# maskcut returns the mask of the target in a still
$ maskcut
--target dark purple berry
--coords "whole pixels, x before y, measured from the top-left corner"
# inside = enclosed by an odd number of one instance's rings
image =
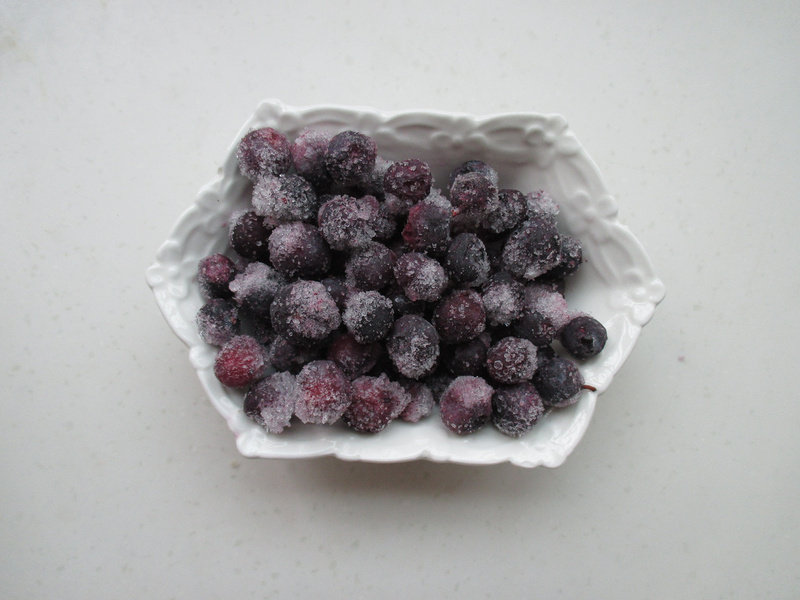
[[[302,346],[296,346],[291,344],[284,338],[280,336],[275,336],[268,348],[268,359],[271,365],[278,371],[288,371],[296,373],[307,363],[318,358],[319,353],[316,347],[306,345]]]
[[[559,338],[565,349],[574,357],[580,359],[586,359],[597,355],[604,347],[607,341],[607,329],[598,321],[589,315],[582,315],[574,318],[565,325],[560,331]]]
[[[539,190],[526,196],[527,204],[527,212],[528,218],[537,219],[543,219],[551,222],[555,224],[557,216],[559,212],[559,207],[556,201],[543,190]]]
[[[529,383],[522,383],[513,386],[496,388],[492,400],[492,422],[499,431],[511,437],[519,437],[531,430],[538,420],[544,414],[544,405],[542,399],[534,386]]]
[[[489,261],[485,246],[478,236],[472,233],[461,233],[452,240],[448,248],[444,261],[444,266],[451,279],[458,284],[470,287],[480,285],[485,281],[490,269]]]
[[[394,274],[397,282],[411,301],[415,302],[420,300],[430,302],[434,301],[440,298],[448,283],[446,274],[442,266],[434,259],[417,252],[411,252],[400,256],[394,266]]]
[[[487,323],[491,326],[507,326],[522,316],[524,308],[523,300],[524,286],[515,280],[505,271],[494,274],[483,290],[482,299],[486,313]]]
[[[328,272],[331,267],[331,252],[316,226],[305,223],[295,222],[277,226],[269,238],[270,262],[280,273],[289,278],[316,279]]]
[[[327,358],[337,363],[348,378],[352,379],[367,374],[376,364],[382,353],[382,345],[378,343],[359,344],[350,333],[342,333],[335,337],[328,348]]]
[[[487,353],[486,366],[488,373],[495,381],[506,384],[515,384],[530,380],[537,368],[537,355],[536,348],[529,340],[512,337],[506,337],[489,349]]]
[[[393,289],[387,294],[391,301],[392,301],[395,315],[399,317],[408,314],[416,314],[423,315],[426,309],[426,304],[423,300],[414,301],[410,300],[400,289]]]
[[[444,365],[453,376],[471,375],[472,376],[482,376],[485,371],[487,352],[490,345],[490,337],[485,333],[468,342],[451,346],[446,348],[445,357],[443,361]]]
[[[556,337],[558,330],[551,319],[536,310],[525,314],[511,325],[513,333],[516,337],[527,339],[538,347],[548,346]]]
[[[249,179],[254,180],[263,174],[278,175],[285,173],[290,169],[292,162],[290,151],[290,145],[286,137],[281,133],[271,128],[262,128],[250,132],[243,137],[237,148],[237,157],[241,173]]]
[[[376,377],[364,376],[354,380],[351,385],[352,401],[341,419],[351,428],[362,433],[377,433],[384,429],[390,421],[398,417],[409,403],[411,399],[410,395],[398,383],[390,381],[386,374]]]
[[[370,241],[367,245],[354,251],[346,263],[345,270],[348,284],[360,290],[381,290],[394,281],[393,269],[396,259],[394,252],[382,244]]]
[[[576,272],[583,261],[582,246],[580,242],[577,238],[570,236],[561,236],[561,240],[558,264],[545,274],[548,279],[561,279]]]
[[[558,331],[569,321],[572,317],[563,294],[554,290],[550,284],[543,283],[537,282],[526,286],[524,293],[524,302],[526,314],[538,313]]]
[[[450,230],[453,210],[449,202],[439,194],[434,192],[428,198],[410,208],[405,227],[402,231],[402,238],[410,249],[422,252],[430,252],[436,254],[445,252],[450,239]]]
[[[342,321],[358,343],[365,344],[379,341],[387,335],[394,321],[393,305],[391,301],[376,291],[367,291],[353,294],[346,300],[346,308],[342,316]]]
[[[416,203],[427,197],[430,192],[432,181],[431,171],[427,163],[417,159],[410,159],[393,163],[386,171],[383,181],[384,191],[401,199]]]
[[[533,280],[551,269],[558,263],[560,254],[560,239],[555,222],[539,218],[532,218],[511,233],[503,251],[503,266],[515,276],[529,280]]]
[[[343,312],[345,308],[345,303],[349,293],[348,287],[344,280],[338,277],[329,277],[323,279],[320,281],[334,300],[340,312]]]
[[[344,195],[334,197],[326,202],[320,207],[318,215],[318,224],[323,237],[334,250],[349,250],[365,246],[376,236],[374,225],[379,216],[379,204],[373,196],[366,196],[360,199]]]
[[[532,381],[541,396],[543,401],[546,406],[561,408],[574,404],[579,400],[584,380],[576,364],[570,360],[556,356],[542,361],[534,376]]]
[[[317,360],[306,364],[297,376],[296,380],[299,389],[299,393],[295,409],[295,414],[303,423],[324,424],[332,424],[339,420],[351,402],[351,388],[349,380],[335,362],[326,360]]]
[[[237,306],[230,300],[219,298],[212,298],[209,302],[202,306],[198,312],[195,320],[201,339],[210,345],[221,346],[234,337],[239,333],[240,326]]]
[[[242,335],[234,337],[222,346],[217,355],[214,366],[214,374],[223,385],[234,388],[246,387],[263,376],[268,366],[266,351],[253,337]]]
[[[250,388],[244,398],[243,409],[245,413],[270,433],[281,433],[290,423],[295,407],[298,394],[298,390],[295,378],[292,374],[285,372],[278,372],[259,381]]]
[[[478,173],[486,177],[496,186],[498,182],[499,178],[498,174],[494,168],[482,161],[478,160],[470,160],[462,164],[450,172],[448,187],[450,189],[458,176],[468,173]]]
[[[451,204],[458,213],[471,214],[482,217],[489,205],[496,202],[498,197],[498,191],[496,186],[488,177],[476,172],[470,172],[458,176],[451,185],[449,197]]]
[[[454,379],[442,395],[440,401],[440,413],[443,424],[451,431],[460,435],[471,433],[476,431],[485,425],[492,415],[492,397],[494,390],[485,380],[479,377],[462,376]]]
[[[301,280],[281,288],[272,303],[270,311],[272,325],[276,332],[292,344],[299,345],[320,342],[338,328],[341,323],[340,313],[333,299],[320,282]]]
[[[494,233],[502,233],[513,229],[523,222],[527,213],[527,200],[524,194],[518,190],[512,189],[501,189],[496,199],[492,199],[488,204],[484,213],[485,220],[482,225],[485,229]]]
[[[271,176],[262,177],[257,180],[254,187],[252,197],[252,204],[255,212],[265,218],[265,222],[272,225],[296,221],[315,222],[319,206],[317,197],[311,185],[303,178],[297,175],[282,175],[277,177]]]
[[[352,185],[366,182],[375,165],[377,154],[377,148],[373,139],[361,133],[353,131],[345,131],[334,136],[329,143],[325,155],[325,163],[328,173],[334,182],[343,185]]]
[[[266,264],[258,262],[249,263],[244,271],[238,274],[230,284],[230,288],[234,295],[234,300],[241,306],[251,311],[260,317],[268,316],[273,299],[280,289],[284,287],[285,281],[282,275]]]
[[[435,405],[433,394],[429,387],[421,382],[413,381],[402,381],[400,384],[410,396],[410,400],[401,414],[399,418],[406,422],[417,423],[423,418],[431,414]]]
[[[229,236],[229,242],[232,249],[241,256],[253,260],[264,262],[269,262],[268,239],[271,229],[265,225],[264,220],[253,211],[247,211],[235,215],[231,220]]]
[[[485,311],[479,294],[472,290],[457,290],[439,302],[434,312],[434,325],[443,342],[453,344],[469,341],[483,332],[485,328]]]
[[[291,147],[291,155],[297,173],[314,185],[320,187],[327,185],[330,179],[325,166],[325,154],[332,136],[320,130],[314,129],[306,129],[298,135]]]
[[[401,375],[410,379],[419,379],[433,372],[439,355],[439,337],[434,326],[418,315],[405,315],[396,320],[392,330],[386,341],[386,348],[394,366]]]
[[[205,257],[199,261],[197,277],[201,292],[205,299],[216,298],[230,298],[232,294],[229,288],[229,284],[234,278],[236,274],[236,267],[232,260],[223,254],[214,254]]]

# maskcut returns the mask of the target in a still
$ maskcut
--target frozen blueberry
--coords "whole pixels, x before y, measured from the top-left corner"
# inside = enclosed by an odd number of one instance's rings
[[[317,196],[309,182],[297,175],[291,175],[269,176],[259,178],[254,185],[251,203],[255,212],[259,215],[264,217],[267,223],[274,225],[296,221],[315,222],[319,208]]]
[[[512,329],[514,336],[526,339],[530,341],[538,347],[548,346],[556,337],[558,330],[555,326],[552,319],[537,311],[526,312],[520,319],[519,319],[512,324]]]
[[[482,284],[485,280],[490,270],[490,265],[485,246],[478,236],[473,233],[461,233],[452,240],[448,248],[444,261],[444,266],[451,279],[458,284],[470,287]]]
[[[458,213],[471,213],[481,218],[489,205],[498,201],[498,191],[496,186],[489,178],[478,172],[470,172],[457,176],[450,187],[449,199],[452,205]]]
[[[551,326],[558,332],[572,317],[563,294],[554,290],[551,285],[537,281],[537,282],[526,286],[524,293],[525,314],[539,313],[545,322],[541,326],[545,329],[541,332],[547,335],[547,329]]]
[[[527,214],[529,218],[548,220],[554,224],[559,213],[559,207],[556,201],[548,194],[542,190],[539,190],[530,194],[526,195],[527,205]]]
[[[524,308],[523,301],[524,286],[518,282],[506,272],[499,272],[493,276],[483,289],[482,299],[486,313],[487,323],[491,326],[507,326],[522,316]]]
[[[398,417],[412,399],[403,387],[389,379],[386,374],[377,377],[364,376],[354,380],[351,385],[352,401],[341,419],[351,428],[362,433],[377,433],[384,429],[390,421]]]
[[[198,310],[195,320],[201,339],[211,345],[221,346],[238,334],[240,326],[237,306],[230,300],[219,298],[213,298]]]
[[[231,248],[242,257],[262,262],[269,262],[268,239],[271,229],[265,225],[263,218],[258,215],[253,211],[245,211],[234,215],[230,221],[229,241]]]
[[[346,308],[342,316],[342,321],[358,343],[365,344],[379,341],[387,335],[394,321],[393,305],[391,301],[376,291],[367,291],[353,294],[346,300]]]
[[[322,204],[318,213],[318,225],[323,236],[332,249],[339,250],[349,250],[365,246],[375,237],[376,233],[374,226],[379,216],[379,204],[374,197],[368,196],[358,199],[345,195],[336,196]]]
[[[289,343],[283,336],[275,336],[268,348],[268,359],[271,365],[278,371],[288,371],[296,373],[307,363],[318,358],[319,353],[316,347],[307,345],[301,346],[296,346]]]
[[[494,168],[482,161],[478,160],[470,160],[463,163],[459,166],[451,171],[449,178],[448,188],[450,189],[458,176],[468,173],[478,173],[486,177],[496,186],[498,182],[499,178],[498,174]]]
[[[250,262],[243,272],[238,274],[230,284],[230,288],[234,295],[234,300],[241,306],[261,317],[268,316],[273,299],[278,292],[285,284],[283,276],[271,267],[263,263],[257,262]]]
[[[584,380],[576,364],[569,360],[558,356],[554,356],[546,360],[542,361],[535,374],[532,381],[541,396],[543,401],[546,406],[561,408],[574,404],[579,400]]]
[[[266,351],[253,337],[241,335],[233,338],[223,345],[216,357],[214,367],[215,376],[223,385],[234,388],[246,387],[263,376],[268,366]]]
[[[349,294],[349,290],[345,281],[339,277],[327,277],[320,281],[334,300],[340,312],[344,311],[346,300]]]
[[[446,274],[442,266],[434,259],[417,252],[412,252],[401,255],[394,264],[394,274],[397,282],[403,290],[408,299],[414,302],[421,300],[431,302],[440,298],[448,283]]]
[[[558,263],[552,269],[546,273],[547,279],[562,279],[576,272],[583,261],[582,246],[580,242],[577,238],[565,235],[561,237]]]
[[[455,376],[469,375],[474,376],[483,376],[485,369],[487,351],[490,345],[491,340],[488,334],[484,333],[476,338],[466,343],[454,345],[446,348],[445,356],[443,363],[451,374]]]
[[[428,196],[432,183],[432,176],[429,166],[423,161],[416,159],[411,159],[395,162],[387,169],[383,181],[384,191],[404,200],[409,200],[412,204],[422,200]]]
[[[504,248],[502,257],[504,268],[517,277],[532,280],[548,271],[558,264],[560,253],[560,239],[555,222],[540,218],[532,218],[511,233]]]
[[[582,315],[574,318],[565,325],[560,331],[559,338],[565,349],[574,357],[580,359],[586,359],[597,355],[604,347],[607,341],[607,329],[598,321],[589,315]]]
[[[326,424],[332,424],[339,420],[351,402],[351,388],[349,380],[335,362],[326,360],[318,360],[307,363],[296,377],[299,393],[295,408],[295,414],[303,423]]]
[[[457,290],[439,302],[435,310],[433,321],[437,331],[442,340],[446,343],[454,344],[468,341],[476,337],[485,330],[485,312],[480,295],[472,290]]]
[[[201,292],[206,299],[215,298],[227,298],[231,297],[231,292],[228,286],[236,274],[236,267],[232,260],[225,255],[217,253],[212,255],[207,256],[199,261],[197,277]]]
[[[339,327],[341,320],[339,311],[334,300],[320,282],[301,280],[292,284],[284,286],[278,293],[272,303],[270,310],[271,322],[276,332],[293,345],[313,344],[324,339]]]
[[[393,269],[396,259],[394,252],[382,244],[370,241],[367,245],[354,251],[346,263],[345,270],[348,284],[360,290],[381,290],[394,281]]]
[[[280,225],[271,233],[268,243],[271,263],[280,273],[289,278],[316,279],[328,272],[331,267],[331,252],[316,226],[305,223],[296,222]]]
[[[243,137],[237,148],[237,157],[241,173],[253,181],[261,175],[267,174],[276,175],[285,173],[290,169],[292,162],[289,142],[283,134],[271,128],[262,128],[250,132]]]
[[[298,390],[295,378],[292,374],[285,372],[278,372],[257,382],[249,389],[244,398],[243,409],[245,413],[270,433],[281,433],[290,423],[298,395]]]
[[[451,431],[460,435],[475,432],[486,424],[492,415],[492,397],[494,390],[485,380],[479,377],[463,376],[454,379],[442,395],[440,401],[440,413],[443,424]]]
[[[431,414],[435,405],[433,394],[429,387],[421,382],[409,380],[399,382],[409,395],[411,399],[400,415],[400,419],[407,422],[416,423]]]
[[[322,187],[328,185],[329,177],[325,165],[325,154],[332,135],[317,129],[306,129],[300,133],[291,146],[291,155],[297,173],[315,186]]]
[[[377,148],[373,139],[361,133],[353,131],[345,131],[334,136],[329,143],[325,155],[325,165],[328,172],[334,182],[343,185],[351,185],[366,182],[375,165],[377,154]]]
[[[536,347],[528,340],[512,337],[506,337],[489,349],[487,353],[486,366],[488,373],[495,381],[506,384],[515,384],[530,380],[537,368],[537,356]]]
[[[529,383],[521,383],[517,385],[497,388],[492,398],[492,422],[499,431],[511,437],[519,437],[531,430],[538,420],[544,414],[544,405],[542,399],[534,386]]]
[[[527,213],[527,200],[524,194],[518,190],[512,189],[503,189],[498,192],[498,196],[489,202],[484,213],[484,218],[483,227],[487,230],[494,233],[502,233],[513,229],[519,225],[525,218]]]
[[[450,239],[450,231],[453,209],[449,202],[435,190],[423,201],[410,208],[405,226],[402,231],[403,239],[410,249],[422,252],[428,252],[436,254],[445,252]]]
[[[434,326],[419,315],[405,315],[396,320],[386,343],[386,349],[396,370],[405,377],[416,380],[432,373],[435,367],[439,354],[439,337]]]
[[[382,345],[378,343],[359,344],[350,333],[341,333],[333,339],[327,350],[327,358],[337,363],[348,378],[352,379],[367,374],[376,364],[382,353]]]

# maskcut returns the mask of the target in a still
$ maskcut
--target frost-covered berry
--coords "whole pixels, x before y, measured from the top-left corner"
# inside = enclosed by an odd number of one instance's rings
[[[376,291],[366,291],[353,294],[346,300],[346,308],[342,316],[343,322],[356,341],[362,344],[366,344],[379,341],[387,335],[394,321],[393,305],[390,300]]]
[[[316,194],[310,183],[298,175],[267,176],[259,178],[254,185],[251,202],[256,214],[264,217],[267,223],[274,225],[296,221],[315,222],[319,206]]]
[[[214,365],[214,374],[223,385],[234,388],[246,387],[263,376],[268,366],[266,352],[264,348],[251,336],[241,335],[233,338],[223,345],[217,355]]]
[[[443,263],[446,270],[451,279],[458,284],[470,287],[480,285],[485,281],[490,269],[489,261],[485,246],[478,236],[473,233],[460,233],[450,243]]]
[[[274,337],[269,346],[267,354],[270,364],[278,371],[289,371],[293,373],[297,372],[307,363],[318,358],[319,353],[317,348],[308,345],[298,346],[291,344],[283,337],[278,335]]]
[[[470,172],[457,176],[450,187],[449,199],[452,205],[458,213],[473,214],[479,217],[483,215],[489,205],[496,202],[498,198],[498,191],[496,185],[487,177],[477,172]]]
[[[374,225],[379,216],[379,204],[374,197],[368,196],[358,199],[345,195],[336,196],[322,204],[318,213],[318,225],[323,236],[333,250],[349,250],[365,246],[376,236]]]
[[[195,320],[201,339],[211,345],[221,346],[238,334],[240,327],[238,309],[235,303],[229,300],[220,298],[213,298],[199,309]]]
[[[298,395],[298,389],[295,378],[292,374],[285,372],[278,372],[257,382],[249,389],[244,398],[243,409],[245,413],[270,433],[280,434],[290,423]]]
[[[506,272],[499,272],[493,276],[483,289],[482,300],[486,313],[487,323],[491,326],[507,326],[522,316],[524,308],[523,301],[524,286],[515,280]]]
[[[316,227],[307,223],[295,222],[279,225],[270,235],[268,243],[271,263],[275,269],[288,278],[317,279],[329,271],[331,267],[331,254],[327,244]]]
[[[339,420],[351,402],[351,389],[350,382],[335,362],[326,360],[316,360],[305,365],[297,376],[296,381],[299,389],[299,393],[295,408],[295,414],[303,423],[324,424],[332,424]]]
[[[566,300],[562,294],[553,290],[552,286],[537,282],[532,284],[527,285],[524,292],[524,302],[526,314],[538,313],[558,331],[574,316],[569,311]],[[547,323],[542,326],[547,327]]]
[[[483,334],[468,342],[447,347],[443,363],[450,373],[454,376],[470,375],[475,376],[482,376],[485,370],[487,352],[492,338],[485,332]]]
[[[223,254],[217,253],[205,257],[199,261],[198,268],[197,278],[201,292],[204,298],[208,299],[215,298],[228,298],[232,295],[228,286],[236,274],[236,267],[232,260]]]
[[[300,133],[291,146],[291,156],[297,173],[314,185],[320,187],[328,184],[329,178],[325,165],[325,154],[332,136],[324,131],[316,129],[306,129]]]
[[[499,176],[495,169],[483,161],[477,160],[470,160],[463,163],[451,171],[449,178],[448,188],[450,189],[458,176],[468,173],[478,173],[486,177],[497,187]]]
[[[517,385],[497,388],[494,393],[492,400],[492,422],[499,431],[511,437],[519,437],[531,430],[538,420],[544,414],[544,405],[542,399],[534,386],[529,383],[521,383]]]
[[[421,300],[431,302],[440,298],[448,283],[447,277],[443,267],[434,259],[418,252],[412,252],[401,255],[394,264],[394,273],[397,283],[403,290],[408,299],[414,302]]]
[[[559,207],[556,201],[548,194],[544,190],[539,190],[530,194],[526,195],[527,205],[527,214],[530,218],[547,220],[554,223],[559,213]]]
[[[377,433],[384,429],[390,421],[398,417],[412,399],[403,387],[389,379],[386,375],[382,374],[378,377],[364,376],[354,380],[351,385],[352,402],[343,415],[342,419],[348,426],[356,431],[364,433]]]
[[[400,419],[407,422],[416,423],[431,414],[435,405],[433,394],[429,387],[423,383],[416,381],[403,381],[399,382],[409,395],[411,399],[400,415]]]
[[[376,364],[382,353],[382,345],[378,343],[359,344],[350,333],[341,333],[333,339],[327,350],[327,358],[337,363],[348,378],[352,379],[367,374]]]
[[[583,261],[582,246],[580,240],[574,237],[563,235],[561,239],[558,263],[551,270],[546,273],[547,279],[562,279],[576,272]]]
[[[329,142],[325,156],[325,165],[328,173],[334,182],[343,185],[351,185],[366,182],[375,165],[377,154],[377,147],[373,139],[361,133],[353,131],[344,131],[334,136]]]
[[[530,341],[538,347],[543,347],[549,345],[556,337],[558,330],[555,326],[553,320],[542,313],[537,311],[527,312],[519,319],[513,323],[511,328],[513,332],[514,336],[526,339]]]
[[[596,355],[603,349],[607,341],[607,330],[599,321],[588,315],[580,315],[569,321],[560,331],[559,338],[565,349],[574,357],[580,359],[586,359]]]
[[[250,262],[244,271],[238,274],[230,284],[230,288],[233,293],[235,301],[241,306],[262,317],[269,315],[270,307],[275,296],[285,284],[285,280],[282,275],[268,265],[258,262]]]
[[[265,225],[263,218],[252,211],[244,211],[233,215],[230,222],[229,241],[231,248],[242,257],[262,262],[268,262],[269,258],[268,247],[268,239],[271,229]]]
[[[540,394],[545,405],[560,408],[574,404],[579,400],[584,380],[576,364],[570,360],[555,356],[541,362],[532,380],[533,384]]]
[[[440,401],[440,413],[443,424],[451,431],[460,435],[471,433],[483,427],[492,416],[492,397],[494,390],[485,380],[479,377],[463,376],[454,379],[442,395]]]
[[[384,245],[377,242],[370,242],[363,247],[353,251],[346,263],[345,270],[348,284],[355,288],[362,290],[381,290],[394,281],[393,269],[396,261],[395,253]]]
[[[386,341],[386,349],[396,370],[402,375],[410,379],[419,379],[433,372],[439,355],[439,337],[434,326],[419,315],[405,315],[396,320],[391,332]]]
[[[517,189],[500,189],[497,197],[492,199],[487,205],[484,215],[483,228],[494,233],[501,233],[514,229],[524,220],[527,214],[527,200],[525,195]]]
[[[344,312],[346,300],[350,292],[346,283],[341,277],[327,277],[320,281],[334,300],[341,313],[343,310]]]
[[[530,380],[537,368],[537,354],[536,347],[528,340],[512,337],[505,337],[487,351],[486,367],[491,378],[498,382],[506,384],[515,384]]]
[[[504,268],[517,277],[532,280],[550,270],[558,263],[560,254],[560,238],[555,222],[540,218],[531,218],[511,233],[504,248],[502,258]]]
[[[427,197],[430,191],[432,183],[432,176],[429,166],[425,162],[418,159],[409,159],[393,163],[387,170],[384,176],[383,183],[384,191],[404,200],[410,201],[412,204],[420,201]]]
[[[245,135],[240,142],[237,149],[237,157],[239,164],[240,172],[249,179],[254,180],[258,177],[265,174],[278,175],[285,173],[290,169],[292,162],[290,151],[290,145],[285,135],[269,127],[252,131]]]
[[[410,208],[405,226],[402,231],[402,238],[409,248],[417,251],[437,254],[445,252],[450,239],[450,232],[453,209],[449,202],[438,192],[434,190],[426,199]]]
[[[454,344],[468,341],[476,337],[485,330],[485,313],[480,295],[472,290],[457,290],[439,302],[435,310],[433,321],[437,331],[442,340],[446,343]]]
[[[300,280],[281,289],[273,300],[270,310],[271,322],[276,332],[292,344],[298,345],[315,343],[324,339],[339,327],[341,323],[340,314],[335,302],[322,284],[315,281]]]

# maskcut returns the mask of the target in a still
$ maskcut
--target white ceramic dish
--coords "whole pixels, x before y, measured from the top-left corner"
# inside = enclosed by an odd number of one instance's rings
[[[360,107],[320,106],[300,108],[265,100],[235,136],[218,177],[202,189],[194,204],[180,217],[147,273],[147,280],[169,325],[189,348],[190,359],[212,403],[234,433],[238,450],[247,457],[297,458],[330,455],[346,460],[393,462],[420,459],[468,464],[510,463],[526,467],[560,465],[580,441],[593,415],[598,395],[605,391],[633,348],[641,330],[664,295],[664,284],[656,277],[644,249],[628,229],[617,221],[617,205],[609,194],[596,167],[561,116],[526,113],[482,117],[426,111],[388,113]],[[585,391],[577,405],[547,413],[529,434],[519,439],[508,438],[489,426],[464,438],[446,431],[436,414],[416,425],[395,421],[378,435],[357,434],[340,425],[334,427],[298,425],[279,435],[268,434],[242,413],[242,393],[223,387],[212,374],[216,349],[201,341],[193,320],[202,302],[195,279],[197,263],[204,256],[227,249],[227,219],[233,210],[248,205],[248,181],[239,174],[235,153],[237,141],[249,130],[267,126],[276,128],[292,139],[305,127],[317,127],[335,132],[351,128],[375,137],[380,154],[389,159],[417,157],[429,161],[439,188],[446,180],[449,169],[468,159],[482,159],[498,169],[502,186],[526,190],[545,189],[561,204],[560,228],[581,238],[587,261],[569,283],[566,297],[571,308],[588,312],[605,324],[609,337],[603,353],[580,365],[586,382],[597,388],[597,392]]]

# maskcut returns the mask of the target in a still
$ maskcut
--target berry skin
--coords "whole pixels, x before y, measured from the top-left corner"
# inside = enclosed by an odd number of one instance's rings
[[[473,287],[481,284],[485,281],[490,269],[489,261],[485,246],[478,236],[472,233],[461,233],[452,240],[448,248],[444,261],[444,266],[451,279],[457,283],[469,287]]]
[[[271,321],[275,331],[293,345],[314,344],[323,340],[339,327],[341,319],[338,307],[323,285],[319,282],[300,280],[281,289],[275,297],[270,308]]]
[[[253,337],[242,335],[231,339],[221,348],[217,355],[214,366],[214,374],[223,385],[234,388],[246,387],[262,377],[268,366],[266,351]]]
[[[199,261],[197,277],[201,292],[204,298],[208,299],[215,298],[230,298],[232,294],[228,286],[236,275],[236,269],[235,265],[231,259],[220,253],[207,256]]]
[[[501,189],[496,199],[492,199],[488,204],[484,213],[485,220],[483,224],[484,228],[493,233],[502,233],[513,229],[519,225],[525,218],[527,213],[527,200],[524,194],[518,190],[512,189]]]
[[[470,160],[462,164],[451,172],[449,178],[448,188],[452,188],[453,184],[458,176],[468,173],[478,173],[486,177],[496,186],[498,182],[499,178],[498,174],[494,168],[482,161],[478,160]]]
[[[350,382],[336,363],[326,360],[317,360],[306,364],[297,376],[296,380],[299,390],[299,394],[295,408],[295,414],[303,423],[326,424],[332,424],[339,420],[352,401]]]
[[[317,197],[311,185],[303,178],[297,175],[282,175],[277,177],[271,176],[262,177],[257,180],[254,187],[251,202],[255,212],[264,218],[267,223],[274,225],[296,221],[315,222],[319,206]]]
[[[275,269],[288,278],[317,279],[321,277],[331,269],[331,253],[325,241],[316,226],[298,222],[294,222],[277,226],[269,238],[268,245],[271,263]]]
[[[375,237],[376,233],[374,226],[379,217],[379,204],[374,197],[368,196],[358,199],[345,195],[334,197],[322,204],[318,213],[318,223],[320,231],[331,248],[342,251],[349,250],[365,246]]]
[[[391,300],[374,291],[355,293],[346,300],[346,308],[342,316],[343,322],[358,343],[367,344],[381,340],[387,335],[394,321],[393,306]]]
[[[196,316],[195,320],[201,339],[211,345],[221,346],[234,337],[239,333],[240,326],[237,306],[230,300],[219,298],[213,298],[207,303],[201,307]]]
[[[323,187],[329,184],[329,178],[325,165],[325,154],[332,136],[320,130],[307,129],[300,133],[291,146],[291,156],[297,173],[315,186]]]
[[[466,342],[480,335],[485,330],[485,313],[480,295],[472,290],[457,290],[439,302],[435,310],[433,321],[439,335],[445,343],[452,344]]]
[[[237,158],[239,162],[240,172],[246,177],[254,181],[260,176],[265,174],[278,175],[288,172],[292,163],[289,142],[283,134],[271,128],[262,128],[250,132],[242,138],[237,149]]]
[[[527,221],[511,233],[503,249],[502,259],[504,268],[516,276],[523,279],[532,280],[548,271],[558,264],[560,253],[560,238],[555,222],[541,218],[534,218]]]
[[[454,376],[470,375],[473,376],[483,376],[485,369],[487,351],[490,345],[490,338],[486,332],[476,338],[466,343],[450,346],[447,350],[446,357],[443,362],[450,373]]]
[[[607,329],[598,321],[589,315],[582,315],[574,318],[563,327],[559,335],[559,339],[566,350],[574,357],[578,359],[586,359],[597,355],[604,347],[607,341]]]
[[[316,348],[305,346],[295,346],[291,344],[284,338],[280,336],[275,336],[268,348],[268,359],[272,366],[278,371],[288,371],[292,373],[296,373],[307,363],[318,358],[318,352]]]
[[[382,345],[378,343],[362,344],[358,343],[350,333],[342,333],[335,337],[328,348],[327,358],[337,363],[347,377],[351,380],[366,374],[375,366],[382,353]]]
[[[427,197],[430,192],[432,181],[432,176],[429,166],[423,161],[416,159],[410,159],[393,163],[386,171],[383,181],[383,188],[385,192],[412,203],[416,203]]]
[[[498,197],[498,191],[494,183],[487,177],[477,172],[471,172],[457,176],[451,186],[449,198],[455,210],[460,213],[468,213],[478,215],[483,215],[489,205],[496,202]]]
[[[537,311],[533,311],[525,314],[518,320],[513,323],[511,328],[515,337],[523,338],[528,340],[538,347],[543,347],[549,345],[555,338],[558,331],[551,318]]]
[[[505,337],[487,351],[486,366],[489,375],[497,382],[507,384],[515,384],[530,380],[536,370],[537,364],[537,356],[536,347],[528,340],[512,337]]]
[[[396,370],[402,375],[410,379],[419,379],[433,372],[439,355],[439,337],[434,326],[418,315],[405,315],[396,320],[386,343],[387,352]]]
[[[394,281],[393,270],[396,259],[395,253],[382,244],[370,241],[367,245],[354,251],[350,256],[345,266],[345,271],[348,284],[355,288],[362,290],[381,290]]]
[[[402,255],[398,258],[394,266],[394,272],[395,278],[409,300],[415,302],[420,300],[430,302],[440,298],[448,283],[446,274],[442,266],[434,259],[417,252],[411,252]]]
[[[341,185],[353,185],[367,182],[376,162],[377,148],[373,139],[361,133],[353,131],[345,131],[334,136],[329,143],[325,155],[325,165],[328,173],[333,181]]]
[[[519,383],[521,384],[496,389],[492,399],[492,422],[499,431],[511,437],[519,437],[528,432],[543,414],[545,407],[542,399],[534,386],[529,383]]]
[[[244,398],[243,409],[246,414],[270,433],[279,434],[289,425],[294,411],[298,393],[295,377],[289,373],[279,372],[260,380],[249,389]]]
[[[343,415],[342,419],[350,428],[362,433],[377,433],[384,429],[390,421],[398,417],[406,407],[411,400],[411,396],[398,383],[390,381],[387,375],[383,374],[378,377],[362,376],[352,382],[352,402]]]
[[[269,262],[268,245],[267,241],[271,230],[265,225],[264,220],[253,211],[246,211],[233,216],[230,223],[229,242],[232,249],[242,257],[262,262]]]
[[[443,424],[451,431],[460,435],[475,432],[486,424],[492,415],[492,397],[494,390],[485,380],[479,377],[464,376],[454,379],[443,393],[440,400],[440,413]]]
[[[413,381],[402,381],[400,384],[410,396],[410,400],[399,417],[401,420],[412,423],[417,423],[423,418],[431,414],[435,405],[433,394],[429,387],[421,382]]]
[[[522,316],[524,308],[523,299],[524,287],[506,272],[501,271],[493,275],[483,290],[482,299],[486,313],[487,323],[491,326],[506,326]]]
[[[449,202],[436,192],[432,192],[430,196],[421,202],[411,207],[405,226],[402,231],[402,237],[404,241],[411,250],[439,254],[446,251],[450,238],[450,232],[453,209]]]
[[[268,265],[258,262],[249,263],[244,271],[238,274],[230,284],[230,288],[234,295],[234,300],[241,306],[249,310],[254,314],[260,317],[267,317],[270,313],[270,308],[274,298],[280,289],[284,287],[285,281],[282,275]]]
[[[584,380],[576,364],[565,358],[555,356],[547,360],[543,360],[533,378],[532,382],[541,396],[545,406],[560,408],[572,405],[579,400]]]

